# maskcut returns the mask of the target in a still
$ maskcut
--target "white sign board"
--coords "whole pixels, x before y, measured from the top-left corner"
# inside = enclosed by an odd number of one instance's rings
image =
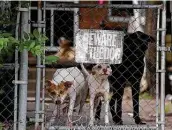
[[[124,34],[122,31],[106,30],[96,30],[82,29],[77,32],[75,41],[76,43],[76,48],[75,46],[76,51],[75,58],[76,62],[81,63],[104,63],[115,64],[119,64],[122,62],[123,50],[123,44]]]

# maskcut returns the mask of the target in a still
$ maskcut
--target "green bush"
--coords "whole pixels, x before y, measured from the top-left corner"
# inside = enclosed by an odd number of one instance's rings
[[[43,34],[39,33],[39,31],[35,29],[33,32],[34,33],[28,33],[24,32],[24,37],[22,39],[18,40],[15,39],[12,35],[12,34],[4,32],[0,32],[0,55],[1,55],[0,59],[0,63],[1,65],[4,61],[4,60],[3,56],[9,56],[13,54],[16,46],[21,53],[24,49],[28,50],[29,53],[30,51],[33,56],[43,56],[45,47],[44,48],[44,43],[49,39]],[[58,57],[53,56],[49,56],[45,59],[49,64],[54,62],[58,60]]]
[[[142,94],[138,97],[141,99],[150,100],[154,98],[148,93],[146,92]]]

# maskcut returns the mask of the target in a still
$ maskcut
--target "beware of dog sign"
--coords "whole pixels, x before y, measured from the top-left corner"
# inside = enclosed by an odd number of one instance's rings
[[[104,63],[115,64],[119,64],[122,62],[123,48],[123,44],[124,34],[122,31],[106,30],[97,30],[81,29],[76,35],[76,40],[75,38],[76,44],[76,51],[75,58],[76,62],[81,63]]]

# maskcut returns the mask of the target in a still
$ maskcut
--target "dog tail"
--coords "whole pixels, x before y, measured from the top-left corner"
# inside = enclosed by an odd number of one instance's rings
[[[89,76],[89,74],[87,70],[85,68],[83,64],[84,63],[81,63],[81,67],[84,74],[84,75]]]

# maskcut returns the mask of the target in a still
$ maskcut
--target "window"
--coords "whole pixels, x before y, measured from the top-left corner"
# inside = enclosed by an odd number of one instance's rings
[[[122,22],[128,22],[129,21],[129,17],[134,15],[133,10],[134,9],[122,9],[110,8],[109,11],[109,19],[110,21],[119,22],[117,21]],[[109,4],[117,4],[121,5],[124,4],[131,5],[134,3],[131,1],[109,1]]]
[[[74,22],[74,13],[73,11],[69,11],[53,10],[47,10],[46,13],[46,35],[49,39],[46,44],[46,46],[54,47],[59,46],[57,42],[58,39],[62,36],[66,37],[68,39],[73,43],[74,27],[73,20]]]
[[[112,8],[111,13],[112,16],[124,17],[133,16],[133,9],[118,9]],[[120,4],[118,5],[126,4],[131,5],[132,3],[132,1],[112,1],[111,4]]]
[[[110,8],[108,13],[109,21],[116,22],[129,22],[130,18],[130,17],[134,16],[134,9],[120,9]],[[109,4],[117,4],[121,5],[124,4],[131,5],[135,3],[132,1],[109,1]],[[140,19],[144,19],[145,15],[145,9],[138,9],[138,11],[137,11],[142,18]],[[138,0],[138,4],[142,5],[146,4],[146,1],[140,1]]]
[[[167,34],[172,34],[171,30],[172,32],[171,27],[171,19],[170,6],[170,1],[167,1],[166,6],[167,11],[166,9],[167,22],[166,27],[167,25],[166,29],[167,27]]]
[[[58,45],[57,41],[59,37],[63,36],[70,40],[71,41],[73,41],[74,31],[74,23],[73,25],[74,21],[73,23],[74,19],[74,12],[72,11],[54,11],[54,45],[57,46],[58,46]]]
[[[77,12],[75,9],[71,8],[57,8],[54,6],[53,8],[53,4],[54,5],[58,3],[63,3],[61,2],[53,2],[47,1],[46,4],[46,27],[45,32],[46,30],[46,35],[49,39],[46,44],[47,48],[47,51],[57,51],[57,46],[59,46],[57,42],[58,39],[62,36],[66,37],[67,38],[74,43],[74,34],[77,30],[75,29],[79,28],[74,26],[80,26],[77,24],[73,24],[77,22],[75,20],[77,19],[75,15],[73,15]],[[37,5],[35,2],[31,8],[31,20],[37,22]],[[33,28],[35,27],[31,27],[31,30],[35,29]],[[74,2],[70,2],[68,3],[72,3]],[[67,0],[66,2],[68,2]]]

